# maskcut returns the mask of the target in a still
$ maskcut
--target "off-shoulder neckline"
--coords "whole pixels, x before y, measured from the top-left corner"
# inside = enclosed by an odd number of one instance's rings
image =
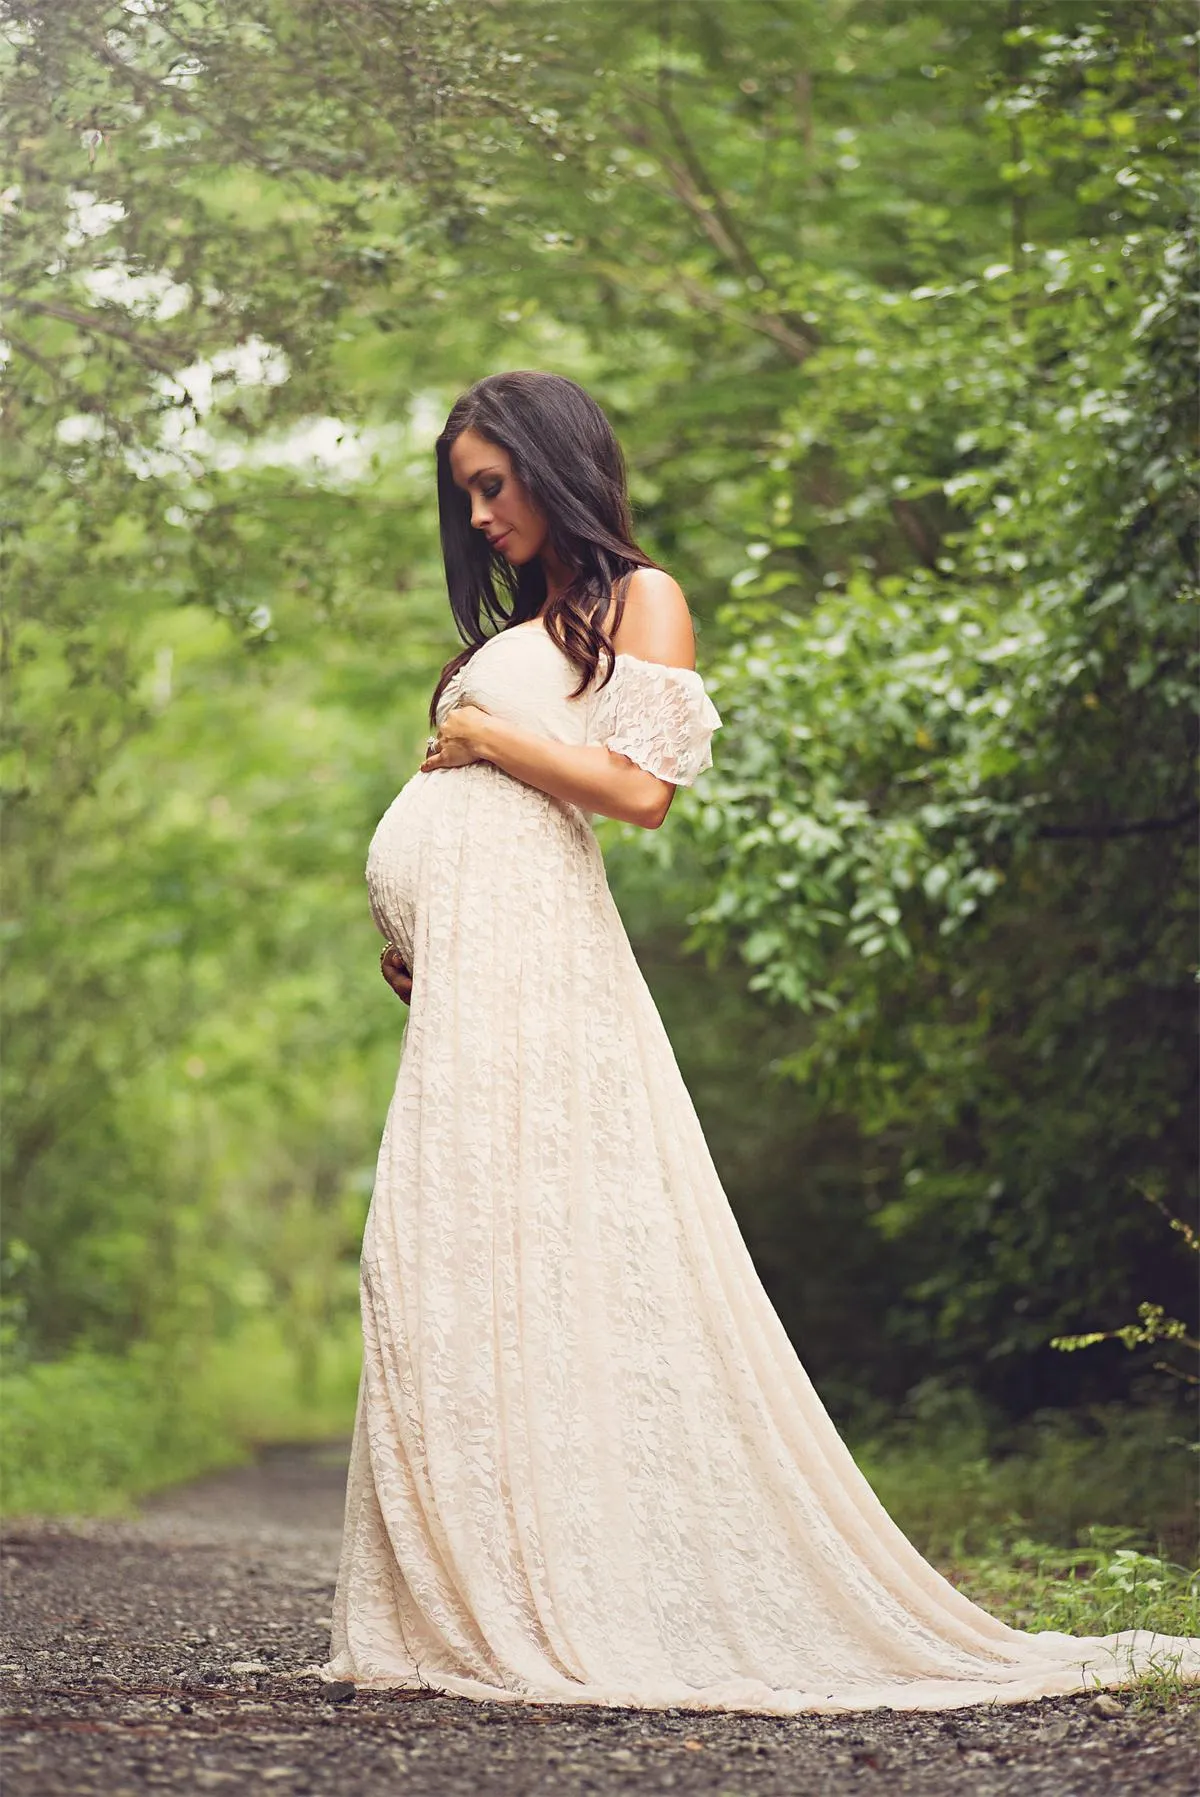
[[[627,661],[639,666],[659,669],[666,673],[687,677],[703,682],[703,677],[698,670],[650,660],[622,651],[617,651],[615,657],[616,662]],[[538,628],[543,636],[561,654],[561,647],[546,629],[542,619],[538,617],[515,625],[507,625],[479,647],[486,647],[488,643],[496,641],[520,631]]]

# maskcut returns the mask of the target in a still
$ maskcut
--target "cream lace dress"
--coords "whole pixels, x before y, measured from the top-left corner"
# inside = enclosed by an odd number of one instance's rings
[[[406,951],[414,992],[361,1251],[362,1368],[329,1658],[318,1676],[497,1700],[764,1711],[943,1708],[1031,1698],[1121,1682],[1152,1662],[1200,1679],[1200,1641],[1132,1631],[1100,1639],[1015,1631],[970,1602],[923,1559],[881,1507],[816,1394],[759,1281],[728,1204],[668,1040],[613,903],[589,816],[484,764],[413,775],[386,813],[371,844],[366,875],[375,922]],[[572,701],[576,672],[538,620],[492,637],[450,683],[438,712],[466,701],[565,743],[603,743],[670,782],[687,785],[711,763],[710,738],[721,722],[698,674],[620,655],[610,684]]]

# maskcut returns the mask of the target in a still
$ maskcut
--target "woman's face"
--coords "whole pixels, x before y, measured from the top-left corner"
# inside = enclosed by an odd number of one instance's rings
[[[454,481],[471,499],[471,525],[485,534],[492,548],[512,564],[521,565],[538,557],[548,540],[547,520],[514,472],[509,452],[468,428],[457,437],[450,450],[449,461]]]

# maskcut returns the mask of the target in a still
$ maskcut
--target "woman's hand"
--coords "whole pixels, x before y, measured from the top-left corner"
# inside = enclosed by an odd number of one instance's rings
[[[478,706],[462,705],[451,708],[439,726],[436,737],[429,740],[437,746],[428,750],[419,771],[436,771],[443,768],[460,767],[485,759],[482,743],[482,733],[491,716]]]
[[[412,987],[412,976],[396,947],[389,942],[381,953],[380,966],[386,982],[394,993],[406,1004],[411,1003]]]

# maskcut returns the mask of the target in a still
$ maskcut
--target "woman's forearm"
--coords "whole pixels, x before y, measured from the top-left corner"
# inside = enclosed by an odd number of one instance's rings
[[[673,786],[602,746],[559,743],[486,714],[473,729],[477,754],[509,775],[579,808],[648,828],[657,828],[664,820],[674,795]]]

